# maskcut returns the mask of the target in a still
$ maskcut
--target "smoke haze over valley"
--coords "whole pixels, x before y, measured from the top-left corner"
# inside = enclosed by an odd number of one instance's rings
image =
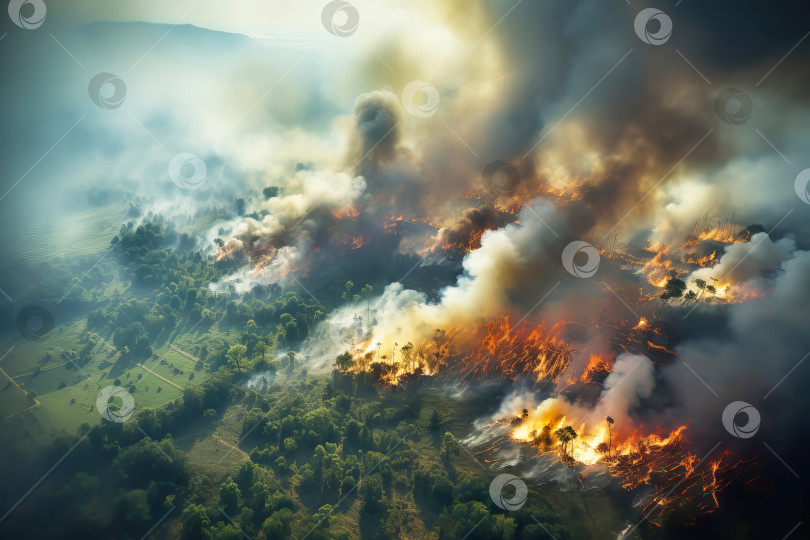
[[[0,337],[0,420],[5,436],[0,535],[17,538],[798,538],[808,535],[806,391],[810,350],[810,129],[810,9],[806,0],[779,3],[478,0],[239,2],[58,2],[11,0],[0,33],[3,180],[0,189],[0,313],[7,323]]]

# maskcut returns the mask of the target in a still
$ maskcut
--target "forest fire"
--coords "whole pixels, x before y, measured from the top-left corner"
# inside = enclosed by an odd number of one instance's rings
[[[706,217],[696,223],[686,240],[680,245],[668,245],[658,242],[651,243],[635,254],[619,249],[603,250],[601,255],[611,258],[617,258],[629,267],[636,267],[636,273],[644,277],[645,281],[656,290],[647,293],[647,300],[661,299],[665,301],[673,299],[673,303],[687,304],[699,302],[726,303],[737,303],[763,296],[763,292],[756,286],[749,283],[743,283],[729,271],[737,268],[739,263],[734,262],[723,271],[723,260],[735,246],[752,242],[753,235],[762,232],[760,225],[752,225],[743,229],[729,221],[719,226],[710,226]]]
[[[347,219],[359,217],[360,213],[358,209],[355,205],[349,205],[341,209],[337,209],[332,211],[333,216],[338,219]]]
[[[561,394],[546,399],[536,406],[523,406],[492,421],[508,430],[508,439],[499,438],[496,444],[502,444],[507,440],[531,445],[541,454],[556,454],[563,465],[575,467],[602,465],[621,487],[629,491],[639,490],[645,494],[638,507],[643,512],[665,507],[650,518],[655,525],[675,508],[688,508],[690,516],[717,508],[716,494],[727,485],[736,465],[727,453],[701,464],[686,436],[687,426],[647,429],[643,422],[631,415],[631,410],[651,394],[654,386],[654,362],[645,356],[625,352],[616,357],[609,354],[590,353],[580,373],[571,375],[576,348],[563,337],[570,322],[562,320],[554,324],[513,323],[508,314],[468,329],[463,327],[435,331],[433,337],[416,345],[410,342],[390,348],[369,338],[348,354],[345,371],[358,373],[369,372],[384,385],[401,385],[415,375],[496,377],[507,379],[525,379],[557,383],[567,376],[568,383],[561,391],[568,392],[576,382],[586,385],[576,392],[579,397],[574,403]],[[659,321],[641,317],[633,327],[631,322],[616,328],[630,350],[636,341],[652,354],[675,354],[667,346],[652,342],[667,335]],[[603,394],[589,407],[579,400],[590,394],[582,388],[600,388]]]
[[[352,250],[356,250],[361,248],[368,243],[368,239],[362,235],[358,235],[356,236],[350,236],[344,239],[343,244],[347,249]]]
[[[716,257],[717,251],[715,250],[709,255],[699,256],[694,253],[690,253],[685,256],[684,262],[697,265],[703,267],[712,267],[716,262]]]
[[[680,443],[686,426],[680,426],[668,433],[656,433],[643,435],[636,431],[622,440],[611,428],[614,422],[604,421],[594,427],[582,419],[569,419],[565,415],[557,416],[553,405],[544,408],[540,416],[533,415],[526,418],[517,417],[511,422],[518,422],[519,426],[512,431],[510,435],[515,440],[530,443],[543,451],[559,451],[563,460],[586,465],[590,465],[601,462],[610,463],[619,463],[623,456],[630,456],[645,448],[648,453],[653,453],[664,447]],[[573,429],[574,436],[565,427],[570,425]]]
[[[506,314],[470,327],[458,326],[446,330],[436,329],[431,337],[415,344],[410,342],[387,344],[378,341],[373,335],[348,326],[344,329],[353,339],[344,341],[344,347],[353,360],[351,372],[376,371],[380,381],[387,384],[398,384],[401,379],[410,374],[427,375],[458,374],[475,379],[490,376],[506,379],[527,378],[536,382],[559,383],[567,373],[567,384],[596,382],[612,372],[616,352],[635,354],[647,354],[656,359],[653,363],[664,363],[675,354],[671,349],[675,341],[660,321],[642,317],[634,327],[630,322],[606,326],[601,330],[614,353],[578,352],[578,346],[564,339],[568,328],[582,325],[564,319],[550,325],[544,322],[532,324],[522,320],[512,324],[510,315]],[[583,365],[576,367],[573,361],[575,354],[585,353]]]
[[[469,237],[456,243],[447,243],[441,246],[441,249],[448,252],[464,254],[480,247],[481,238],[486,229],[480,229],[470,233]]]
[[[566,324],[566,321],[560,321],[547,330],[544,323],[536,326],[520,323],[512,325],[507,314],[491,322],[480,326],[476,338],[472,338],[477,345],[464,354],[461,370],[465,373],[496,374],[506,378],[516,378],[521,375],[530,377],[538,381],[555,381],[567,368],[572,356],[572,347],[559,337]]]
[[[489,322],[480,324],[471,329],[460,327],[444,331],[437,328],[432,338],[415,345],[410,342],[402,345],[395,342],[390,354],[383,352],[382,344],[369,337],[347,348],[354,359],[351,371],[378,371],[383,382],[396,385],[403,376],[411,374],[433,374],[445,371],[479,376],[494,375],[509,379],[515,379],[522,376],[538,381],[556,381],[568,366],[572,356],[572,347],[559,336],[567,323],[561,320],[549,329],[543,324],[533,326],[522,322],[512,326],[509,315],[504,315]]]
[[[10,0],[1,47],[6,68],[3,154],[0,310],[6,323],[0,337],[0,431],[0,538],[239,538],[476,540],[795,538],[807,536],[810,420],[803,405],[810,379],[810,127],[806,75],[810,59],[810,0],[767,2],[570,2],[385,0],[255,3],[235,11],[222,2],[61,2]]]
[[[738,237],[735,232],[735,227],[733,223],[727,223],[725,225],[701,232],[696,239],[703,242],[708,240],[722,243],[729,244],[744,240],[744,238]]]
[[[607,359],[601,355],[597,354],[591,354],[587,364],[580,378],[581,382],[592,382],[598,373],[609,373],[612,369],[612,363]]]
[[[646,433],[643,428],[629,428],[617,425],[611,416],[597,417],[596,413],[604,410],[599,405],[589,411],[576,409],[579,417],[571,417],[569,413],[571,406],[564,399],[550,398],[539,405],[536,410],[523,409],[521,414],[500,421],[512,425],[509,436],[512,440],[532,445],[542,454],[555,452],[565,465],[578,466],[602,465],[626,491],[647,490],[637,508],[656,526],[676,508],[685,510],[687,516],[693,517],[718,508],[717,494],[731,482],[740,462],[734,460],[731,453],[725,452],[714,458],[702,460],[690,450],[691,445],[686,436],[687,425],[680,425],[668,431],[660,429]]]
[[[673,418],[669,424],[646,412],[662,367],[673,362],[681,338],[678,330],[655,315],[659,299],[676,306],[694,302],[732,303],[764,294],[758,285],[720,274],[725,241],[739,244],[742,237],[733,226],[703,237],[698,233],[687,247],[653,241],[634,255],[617,249],[601,252],[642,277],[636,307],[643,315],[628,319],[626,315],[602,311],[590,317],[579,310],[549,311],[540,323],[517,318],[513,310],[498,304],[478,319],[469,307],[419,299],[398,303],[399,288],[377,306],[377,327],[369,320],[369,328],[359,335],[337,367],[340,371],[367,374],[382,385],[411,387],[426,374],[454,384],[473,385],[484,380],[514,381],[524,394],[518,407],[509,408],[505,399],[498,417],[490,417],[497,435],[482,442],[495,452],[504,445],[529,445],[541,455],[558,456],[555,466],[569,467],[581,476],[589,466],[608,473],[617,485],[638,496],[636,508],[651,515],[650,520],[657,525],[678,508],[677,516],[691,516],[717,508],[717,493],[727,486],[737,465],[729,453],[707,457],[705,462],[697,457],[696,445],[687,439],[687,422]],[[465,262],[476,262],[498,238],[498,228],[489,234],[489,225],[499,218],[497,205],[476,207],[451,226],[441,228],[430,249],[466,253]],[[537,392],[552,392],[538,405],[531,405]],[[393,217],[387,222],[396,229],[409,219]],[[560,314],[574,312],[571,319]],[[525,227],[512,222],[511,227]]]
[[[666,246],[652,246],[644,249],[648,252],[655,253],[653,257],[641,266],[639,273],[645,275],[649,283],[655,287],[660,288],[664,287],[675,269],[672,261],[669,257],[670,248]]]

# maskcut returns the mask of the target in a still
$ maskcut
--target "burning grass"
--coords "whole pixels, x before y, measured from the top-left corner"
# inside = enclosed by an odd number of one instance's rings
[[[691,444],[686,436],[687,426],[683,425],[669,431],[660,429],[650,433],[639,427],[626,436],[615,429],[612,418],[608,417],[594,426],[583,419],[572,419],[565,416],[555,416],[554,408],[546,408],[550,415],[538,417],[527,410],[511,419],[503,419],[512,426],[508,436],[513,440],[529,444],[542,454],[554,452],[565,465],[577,467],[602,465],[622,489],[640,494],[637,508],[653,526],[659,526],[672,516],[692,522],[697,516],[719,509],[717,495],[738,476],[744,463],[734,458],[732,453],[724,452],[714,457],[711,452],[702,459],[692,451]]]

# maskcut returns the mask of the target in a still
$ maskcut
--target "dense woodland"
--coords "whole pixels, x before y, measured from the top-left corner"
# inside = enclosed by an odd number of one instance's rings
[[[339,357],[331,373],[307,373],[307,362],[293,351],[333,306],[371,292],[372,284],[362,287],[347,280],[334,283],[334,296],[321,298],[326,305],[293,288],[259,287],[242,296],[231,291],[215,294],[208,285],[227,272],[229,263],[217,263],[193,246],[193,241],[159,221],[138,226],[125,225],[114,239],[105,260],[87,270],[87,261],[66,262],[60,274],[51,267],[35,269],[45,290],[56,299],[70,289],[58,309],[62,319],[69,313],[83,321],[82,341],[66,353],[77,370],[86,364],[91,348],[106,338],[117,350],[116,365],[127,366],[153,357],[154,349],[187,333],[196,336],[192,353],[200,359],[182,396],[156,408],[137,407],[129,421],[84,423],[75,434],[51,427],[45,452],[29,452],[25,436],[37,433],[21,415],[4,423],[23,435],[6,448],[11,457],[2,467],[7,482],[1,499],[7,508],[71,447],[70,455],[0,525],[4,537],[21,538],[34,526],[40,537],[79,538],[139,538],[147,532],[158,538],[426,538],[547,538],[549,533],[561,540],[571,536],[544,496],[532,489],[524,508],[510,513],[494,506],[487,489],[497,471],[486,470],[461,448],[451,429],[452,413],[430,391],[430,377],[409,382],[405,387],[384,387],[369,377],[344,372]],[[207,466],[175,441],[204,436],[226,427],[235,431],[237,441],[224,466]],[[108,289],[114,278],[130,284],[125,291]],[[135,385],[128,385],[138,401]]]

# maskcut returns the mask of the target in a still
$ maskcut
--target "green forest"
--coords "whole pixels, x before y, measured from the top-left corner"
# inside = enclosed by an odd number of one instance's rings
[[[45,304],[54,307],[55,327],[44,336],[17,346],[2,363],[8,379],[0,395],[10,414],[3,419],[9,433],[2,500],[11,511],[1,525],[7,537],[24,537],[28,528],[37,527],[39,537],[82,538],[267,538],[559,538],[595,537],[615,526],[611,502],[605,495],[546,492],[532,486],[524,507],[510,512],[496,506],[488,491],[491,480],[504,470],[490,470],[484,458],[475,456],[459,442],[469,431],[475,410],[448,399],[440,381],[416,374],[397,386],[382,385],[372,373],[349,373],[350,355],[338,355],[330,368],[309,374],[307,359],[294,351],[331,309],[347,298],[370,294],[375,283],[354,284],[348,275],[321,286],[323,304],[300,287],[258,286],[249,293],[213,292],[209,285],[227,272],[231,263],[217,263],[198,250],[181,248],[188,240],[159,219],[139,226],[124,225],[101,256],[47,264],[29,271],[44,278]],[[111,385],[125,389],[133,398],[132,411],[117,397],[109,402],[111,422],[100,415],[95,402],[99,390]],[[59,465],[12,509],[24,490],[57,461]]]

